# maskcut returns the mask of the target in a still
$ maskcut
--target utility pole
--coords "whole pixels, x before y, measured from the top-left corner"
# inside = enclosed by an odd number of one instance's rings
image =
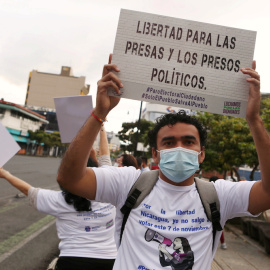
[[[135,138],[134,151],[134,155],[136,158],[137,152],[137,146],[139,134],[140,126],[141,117],[142,105],[143,101],[141,101],[140,106],[139,116],[137,130]]]

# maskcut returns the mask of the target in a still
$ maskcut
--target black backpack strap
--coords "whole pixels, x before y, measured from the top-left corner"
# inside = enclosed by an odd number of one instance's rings
[[[127,220],[130,213],[132,209],[138,207],[145,197],[150,193],[157,181],[159,176],[159,170],[152,170],[154,171],[150,171],[142,172],[141,174],[132,187],[122,208],[120,209],[123,215],[123,220],[121,228],[120,237],[120,242],[121,244],[122,237]]]
[[[215,188],[213,184],[213,183],[197,178],[195,178],[195,183],[204,208],[206,214],[208,219],[212,222],[213,230],[213,246],[214,244],[216,233],[216,231],[222,231],[223,229],[220,223],[220,204],[218,196]]]

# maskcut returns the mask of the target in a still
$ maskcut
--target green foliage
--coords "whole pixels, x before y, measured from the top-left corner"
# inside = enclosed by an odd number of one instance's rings
[[[247,123],[245,119],[208,113],[199,113],[197,116],[199,119],[207,129],[208,133],[208,137],[206,149],[206,156],[201,168],[207,171],[215,170],[221,173],[231,171],[240,166],[246,164],[255,170],[258,167],[259,163],[254,142]],[[142,142],[146,147],[148,143],[147,132],[154,127],[154,123],[142,119],[138,127],[138,122],[126,123],[122,123],[122,129],[118,134],[119,139],[125,144],[120,147],[122,151],[134,152],[135,144],[137,142]],[[261,103],[261,116],[268,132],[270,132],[270,98],[264,98]],[[148,150],[147,157],[151,157],[151,149]],[[136,126],[140,131],[137,135],[135,131]],[[139,152],[137,155],[143,154]]]
[[[49,146],[47,147],[60,146],[67,146],[67,144],[63,144],[61,143],[60,134],[59,132],[47,133],[46,132],[42,130],[38,130],[34,132],[30,130],[28,130],[30,137],[31,140],[36,140],[39,144],[44,143],[44,145]]]
[[[114,162],[117,156],[118,156],[123,152],[120,150],[114,150],[116,151],[111,151],[110,156],[113,163],[114,165]]]
[[[265,126],[268,132],[270,132],[270,98],[264,98],[266,99],[262,99],[261,104],[261,116],[263,120]]]
[[[134,152],[135,148],[135,144],[139,142],[143,143],[145,147],[146,146],[148,145],[147,135],[149,130],[155,125],[151,122],[141,118],[140,122],[136,121],[137,122],[126,122],[122,124],[122,130],[118,132],[118,136],[119,138],[123,143],[120,147],[122,151],[125,151]],[[139,156],[145,154],[142,152],[138,151],[135,156]],[[147,156],[149,157],[152,155],[148,153],[147,152]]]
[[[199,118],[208,129],[208,143],[206,149],[206,157],[202,166],[206,171],[215,170],[219,171],[221,173],[232,169],[241,165],[246,164],[253,169],[249,178],[253,179],[253,175],[259,164],[258,158],[254,142],[247,123],[245,119],[224,116],[205,113],[198,116]],[[261,117],[268,132],[270,132],[270,98],[263,98],[261,102]]]
[[[207,127],[208,133],[208,137],[206,149],[206,157],[201,167],[206,171],[216,170],[221,173],[228,171],[232,171],[235,167],[238,167],[244,164],[247,164],[252,167],[257,165],[258,161],[255,149],[255,146],[252,139],[248,125],[245,119],[236,118],[208,113],[200,114],[197,116],[203,124]]]

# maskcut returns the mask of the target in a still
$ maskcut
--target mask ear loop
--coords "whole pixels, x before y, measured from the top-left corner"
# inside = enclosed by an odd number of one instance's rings
[[[198,158],[199,156],[202,152],[201,150],[198,154]],[[200,165],[201,163],[202,165],[202,162],[200,163],[199,161],[199,167]]]

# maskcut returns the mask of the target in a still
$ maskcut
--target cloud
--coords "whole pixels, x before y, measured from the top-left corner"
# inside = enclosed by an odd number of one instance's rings
[[[26,94],[26,90],[23,85],[15,85],[5,79],[6,78],[0,77],[0,99],[2,99],[2,98],[6,101],[8,101],[19,104],[23,105],[24,103],[25,98]]]
[[[119,15],[121,8],[129,9],[215,24],[258,31],[255,52],[255,57],[257,61],[258,70],[261,74],[263,91],[269,91],[270,87],[267,77],[269,57],[268,50],[269,43],[268,26],[270,22],[269,14],[270,2],[266,0],[256,2],[256,8],[254,8],[254,2],[250,0],[229,0],[225,1],[207,0],[170,0],[166,1],[156,0],[143,0],[131,1],[117,0],[113,1],[103,0],[98,1],[80,0],[49,0],[45,1],[27,0],[22,1],[18,0],[2,0],[0,10],[0,23],[1,27],[0,44],[0,84],[0,96],[3,95],[11,101],[20,100],[20,104],[24,102],[24,96],[27,86],[29,72],[35,69],[41,72],[60,74],[61,66],[67,65],[72,67],[75,76],[85,76],[87,84],[91,85],[90,91],[92,95],[96,90],[96,83],[100,79],[103,65],[108,62],[108,56],[113,50]],[[127,112],[127,108],[122,107],[125,115]]]

